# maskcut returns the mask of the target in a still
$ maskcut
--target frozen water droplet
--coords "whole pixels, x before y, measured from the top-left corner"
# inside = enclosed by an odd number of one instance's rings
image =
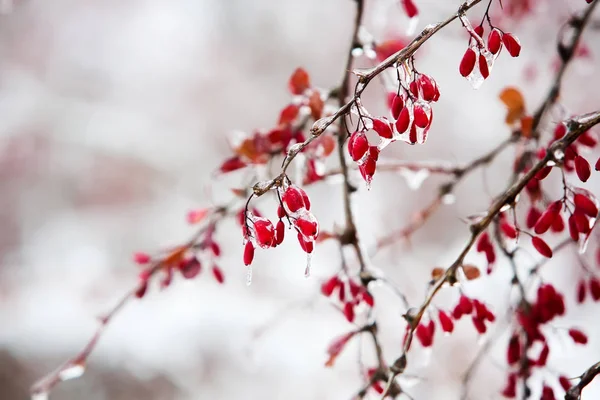
[[[78,378],[83,375],[85,371],[85,366],[80,363],[76,363],[71,365],[67,366],[60,371],[59,375],[59,379],[62,381]]]
[[[364,52],[363,48],[359,47],[354,47],[351,52],[353,57],[359,57],[363,55],[364,53]]]
[[[549,160],[546,164],[546,166],[550,166],[553,167],[557,165],[555,161],[551,160]]]
[[[246,285],[249,286],[251,285],[252,281],[252,267],[250,266],[247,267],[246,280]]]
[[[310,277],[311,263],[312,256],[309,252],[307,255],[307,262],[304,275],[306,279],[307,278]]]
[[[399,379],[403,388],[408,388],[413,387],[418,384],[421,380],[421,378],[415,375],[403,374],[402,374]]]
[[[269,180],[265,181],[260,181],[256,183],[253,187],[253,191],[256,193],[264,193],[270,187],[268,186],[273,185],[273,181],[272,180]],[[271,186],[272,189],[273,186]]]
[[[298,152],[302,150],[304,144],[302,141],[301,143],[297,143],[293,145],[288,148],[287,156],[290,157],[295,157],[295,156]]]
[[[476,66],[471,74],[467,76],[466,80],[467,79],[471,85],[473,89],[479,89],[485,80],[479,71],[478,67]]]
[[[454,194],[450,193],[446,194],[442,197],[442,203],[446,205],[450,205],[455,203],[456,199],[456,197]]]
[[[504,212],[510,209],[511,208],[511,204],[505,204],[500,208],[500,212]]]
[[[31,399],[32,400],[47,400],[49,399],[49,395],[48,392],[40,392],[32,394]]]
[[[425,180],[429,177],[430,173],[427,169],[423,169],[415,171],[407,168],[402,168],[399,172],[405,179],[409,188],[415,190],[419,189]]]
[[[553,155],[554,159],[556,159],[558,161],[562,160],[564,157],[564,152],[560,149],[558,149],[554,151]]]
[[[314,135],[318,135],[322,133],[332,122],[332,118],[331,116],[329,117],[325,117],[318,120],[314,122],[312,127],[311,128],[311,133]]]

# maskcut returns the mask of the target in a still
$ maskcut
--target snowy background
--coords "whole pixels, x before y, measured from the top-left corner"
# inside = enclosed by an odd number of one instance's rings
[[[130,261],[133,251],[157,249],[181,242],[193,232],[183,218],[188,209],[210,204],[211,171],[230,154],[226,139],[229,132],[272,126],[288,99],[287,78],[298,65],[306,68],[316,85],[329,88],[340,83],[355,7],[351,0],[124,0],[3,0],[0,19],[0,399],[25,399],[30,384],[79,350],[97,328],[95,318],[136,283],[136,270]],[[358,340],[349,345],[332,369],[323,368],[329,341],[352,328],[319,292],[320,281],[339,268],[339,250],[332,242],[316,248],[311,279],[303,278],[305,257],[295,243],[267,252],[257,252],[253,285],[246,287],[239,228],[231,222],[220,228],[226,284],[219,287],[206,271],[193,281],[178,280],[169,289],[128,305],[106,331],[81,379],[61,384],[50,399],[349,399],[363,384],[358,368]],[[498,93],[506,86],[518,86],[524,93],[529,111],[536,109],[549,87],[554,71],[556,34],[567,13],[582,6],[583,1],[538,0],[533,13],[520,21],[503,20],[500,26],[519,35],[524,49],[516,60],[503,53],[483,87],[475,92],[457,72],[467,42],[457,21],[425,45],[418,55],[418,69],[433,76],[441,87],[441,100],[434,105],[435,121],[426,146],[410,147],[399,143],[385,149],[387,158],[467,162],[493,147],[509,135]],[[375,255],[371,264],[391,278],[415,306],[421,303],[431,268],[452,262],[470,234],[460,218],[482,211],[509,179],[512,151],[507,149],[491,167],[475,173],[458,186],[455,203],[444,207],[414,236],[411,247],[403,243]],[[595,319],[598,303],[575,307],[573,288],[583,273],[566,250],[544,269],[544,277],[566,293],[568,318],[556,322],[549,367],[574,377],[600,358],[600,326]],[[408,377],[400,380],[415,399],[458,399],[463,373],[477,351],[478,337],[467,319],[451,337],[437,336],[431,356],[415,344]],[[433,198],[442,179],[431,177],[415,192],[401,176],[380,174],[368,193],[363,187],[354,201],[361,238],[368,248],[377,237],[405,225],[413,213]],[[574,62],[568,71],[561,100],[569,112],[582,113],[600,109],[598,63],[600,55],[599,14],[584,38],[591,54]],[[374,288],[380,332],[388,363],[401,354],[403,304],[386,287]],[[379,41],[404,33],[409,23],[394,0],[367,0],[366,26]],[[506,375],[503,338],[475,375],[468,396],[472,399],[497,399]],[[510,273],[502,261],[494,274],[466,287],[467,293],[491,303],[501,321],[508,301]],[[308,189],[322,228],[342,220],[340,186],[319,184]],[[458,8],[460,1],[417,0],[421,13],[419,28],[445,18]],[[575,347],[561,327],[583,326],[591,339],[588,347]],[[374,113],[383,107],[382,90],[373,84],[363,102]],[[453,306],[457,291],[447,290],[435,304]],[[600,397],[600,384],[586,388],[584,399]],[[527,265],[540,257],[532,252],[520,260]],[[600,180],[594,175],[587,188],[599,189]],[[474,253],[467,260],[483,266],[484,260]],[[368,361],[371,342],[364,340],[363,349]],[[483,5],[470,14],[479,19]],[[357,267],[349,252],[350,267]]]

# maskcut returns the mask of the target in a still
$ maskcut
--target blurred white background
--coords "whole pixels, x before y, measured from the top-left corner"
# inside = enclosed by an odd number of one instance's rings
[[[32,382],[78,351],[97,328],[95,319],[136,283],[136,269],[130,260],[133,251],[158,249],[180,242],[193,232],[183,218],[188,209],[210,204],[211,172],[230,154],[226,139],[230,131],[271,127],[288,100],[287,79],[295,67],[304,66],[317,86],[328,88],[339,84],[349,42],[355,4],[350,0],[169,0],[19,0],[4,2],[0,28],[0,399],[24,399]],[[206,271],[193,281],[178,280],[163,293],[155,289],[142,301],[131,303],[115,318],[91,358],[85,376],[58,386],[50,399],[349,399],[363,385],[358,366],[358,340],[349,345],[332,369],[323,368],[329,341],[352,328],[319,292],[320,281],[339,268],[339,252],[332,242],[316,248],[311,279],[303,278],[305,256],[294,242],[273,251],[257,253],[253,285],[246,288],[240,231],[231,221],[220,228],[226,284],[219,287]],[[535,110],[548,90],[554,71],[556,35],[568,12],[581,8],[584,1],[538,0],[531,14],[519,20],[502,20],[501,27],[518,35],[524,48],[519,59],[501,56],[483,87],[475,92],[457,72],[467,42],[458,22],[450,25],[418,52],[418,69],[436,78],[442,93],[427,144],[416,148],[396,143],[383,154],[390,158],[467,162],[493,147],[509,135],[498,93],[506,86],[518,86],[526,97],[528,111]],[[475,173],[459,185],[455,204],[443,207],[414,237],[411,246],[401,243],[370,261],[396,283],[414,305],[421,303],[432,266],[448,266],[470,233],[460,218],[483,210],[508,180],[513,153],[509,149],[489,168]],[[477,351],[478,337],[470,322],[461,321],[453,336],[436,338],[430,359],[416,344],[408,373],[419,378],[400,380],[415,399],[457,399],[460,395],[462,375]],[[573,289],[582,272],[566,250],[544,269],[544,277],[566,293],[568,317],[557,322],[556,327],[583,326],[591,338],[588,347],[575,347],[560,328],[555,332],[549,367],[573,377],[600,359],[600,325],[596,322],[597,304],[574,305]],[[369,246],[375,238],[406,224],[413,212],[434,197],[442,178],[429,178],[419,190],[412,191],[401,176],[378,174],[369,192],[362,187],[354,199],[361,239]],[[583,36],[591,55],[575,61],[568,71],[561,101],[571,113],[582,113],[600,109],[598,66],[600,43],[597,23]],[[374,289],[381,338],[388,363],[399,356],[403,332],[402,305],[386,287]],[[367,0],[366,26],[379,41],[404,33],[409,23],[394,0]],[[497,399],[505,380],[504,338],[477,371],[468,396],[472,399]],[[501,318],[509,299],[510,272],[501,259],[494,274],[466,286],[467,293],[491,303]],[[320,184],[307,188],[323,230],[342,220],[340,186]],[[419,28],[447,17],[458,8],[460,1],[417,0],[421,15]],[[383,110],[384,94],[374,83],[363,100],[371,111]],[[457,292],[449,289],[435,304],[453,306]],[[600,384],[586,388],[584,399],[600,397]],[[520,260],[526,265],[539,257],[534,252]],[[480,255],[469,255],[468,260],[483,266]],[[596,175],[586,187],[600,189]],[[370,358],[370,342],[364,340],[365,357]],[[485,5],[470,14],[479,19]]]

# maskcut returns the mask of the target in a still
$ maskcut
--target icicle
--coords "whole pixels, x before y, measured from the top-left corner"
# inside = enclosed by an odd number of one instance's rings
[[[247,268],[246,281],[246,285],[249,286],[251,285],[252,281],[252,267],[250,264]]]
[[[306,279],[307,278],[310,277],[310,273],[311,265],[312,254],[311,253],[307,253],[307,262],[304,275]]]

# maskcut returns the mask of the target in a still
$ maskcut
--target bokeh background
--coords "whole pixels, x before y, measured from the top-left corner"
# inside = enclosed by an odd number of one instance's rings
[[[215,182],[211,173],[230,153],[226,138],[233,131],[272,127],[289,98],[286,86],[289,75],[298,65],[308,70],[315,85],[326,88],[340,84],[355,6],[351,0],[169,0],[3,0],[0,19],[0,399],[27,399],[29,385],[78,351],[95,331],[97,317],[135,284],[137,272],[130,258],[133,251],[158,249],[181,242],[194,231],[185,222],[185,211],[217,202],[214,186],[236,187],[235,179]],[[327,242],[316,249],[311,278],[303,278],[305,256],[293,241],[277,249],[256,254],[253,285],[245,286],[240,230],[230,221],[218,230],[224,254],[220,263],[226,275],[225,285],[218,285],[206,270],[195,281],[176,280],[172,287],[130,304],[112,322],[92,356],[84,377],[57,386],[50,399],[350,399],[362,385],[358,361],[360,346],[367,365],[372,361],[369,342],[352,341],[332,369],[323,367],[330,340],[352,328],[319,292],[320,282],[340,267],[339,248]],[[489,79],[476,91],[457,72],[467,39],[457,22],[442,31],[417,53],[418,69],[436,78],[443,94],[434,108],[435,120],[426,145],[412,147],[397,142],[383,153],[389,159],[468,161],[490,149],[509,135],[498,93],[506,86],[517,86],[525,96],[528,110],[534,110],[546,94],[556,68],[556,34],[569,13],[582,7],[583,1],[543,0],[503,0],[532,6],[530,13],[497,21],[520,38],[524,49],[518,59],[500,56]],[[470,233],[461,218],[483,211],[508,180],[513,152],[507,149],[491,167],[474,173],[457,187],[455,204],[445,206],[410,240],[376,254],[369,263],[396,284],[414,306],[421,303],[432,267],[449,265]],[[544,266],[543,277],[566,293],[568,316],[554,324],[549,368],[574,377],[600,358],[598,304],[574,305],[574,285],[584,274],[569,249]],[[451,337],[437,336],[432,354],[415,345],[407,376],[399,381],[415,399],[460,399],[462,377],[482,342],[467,319]],[[369,249],[377,238],[406,224],[413,213],[432,198],[443,178],[429,177],[416,191],[398,174],[378,174],[370,191],[362,187],[353,200],[361,239]],[[567,73],[561,100],[567,114],[599,110],[600,15],[596,15],[584,37],[588,53],[574,61]],[[403,334],[402,303],[387,287],[376,287],[377,317],[387,362],[399,356]],[[497,399],[506,375],[504,353],[506,333],[470,380],[468,399]],[[380,41],[404,35],[409,24],[395,0],[367,0],[366,28]],[[503,316],[510,299],[508,267],[500,260],[494,274],[464,286],[467,293],[491,303],[499,318],[498,328],[506,327]],[[325,230],[342,220],[341,188],[336,182],[308,187],[318,219]],[[421,13],[418,29],[449,16],[461,1],[417,0]],[[384,107],[384,91],[374,83],[363,102],[375,114]],[[583,326],[591,339],[587,347],[573,346],[563,327]],[[453,307],[457,291],[447,289],[436,302],[439,307]],[[540,257],[530,250],[521,254],[519,261],[528,266]],[[600,384],[586,388],[584,399],[599,398]],[[484,259],[473,253],[466,260],[484,267]],[[586,187],[598,191],[600,181],[594,176]],[[484,4],[469,14],[478,20]],[[274,214],[274,206],[267,202],[263,209]],[[356,261],[348,254],[349,267],[356,268]],[[369,60],[359,59],[357,65],[369,66]]]

